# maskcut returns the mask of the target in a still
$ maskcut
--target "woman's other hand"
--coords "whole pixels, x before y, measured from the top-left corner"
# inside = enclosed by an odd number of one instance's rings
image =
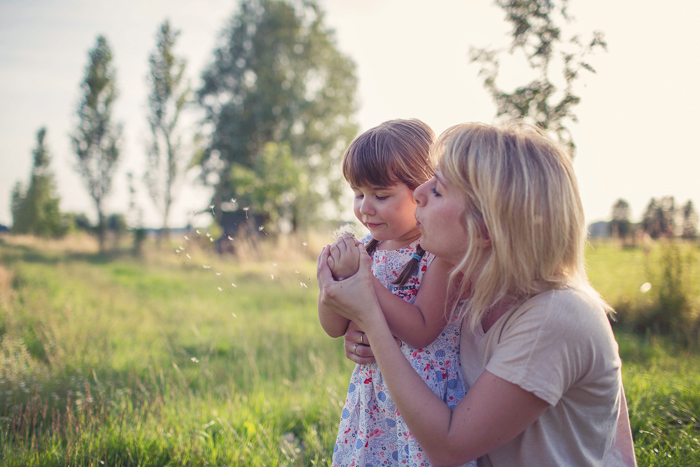
[[[345,334],[344,339],[344,344],[346,357],[352,361],[359,364],[366,364],[374,362],[375,360],[369,341],[366,335],[355,323],[351,321]],[[402,345],[401,339],[394,338],[398,346]]]

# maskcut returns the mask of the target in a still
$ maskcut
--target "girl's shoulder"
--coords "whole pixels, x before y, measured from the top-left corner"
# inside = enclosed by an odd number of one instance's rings
[[[372,240],[373,240],[373,237],[370,235],[372,234],[366,234],[359,239],[359,242],[365,246]]]

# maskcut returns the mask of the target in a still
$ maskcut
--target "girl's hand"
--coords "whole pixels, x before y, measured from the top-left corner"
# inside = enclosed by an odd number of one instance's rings
[[[359,251],[356,240],[352,237],[346,236],[342,236],[330,246],[330,255],[327,261],[333,275],[336,280],[343,280],[355,274],[359,267]]]

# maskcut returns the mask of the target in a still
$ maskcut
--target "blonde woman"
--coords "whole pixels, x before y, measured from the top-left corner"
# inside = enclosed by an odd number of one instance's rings
[[[440,160],[434,177],[415,191],[416,213],[423,249],[455,265],[450,278],[449,313],[462,319],[460,358],[467,395],[453,410],[431,392],[407,363],[393,339],[372,288],[368,255],[361,255],[360,271],[343,281],[334,281],[326,264],[327,248],[319,255],[318,274],[322,302],[357,324],[363,330],[399,412],[434,465],[454,465],[479,458],[479,466],[564,466],[635,465],[626,417],[617,346],[606,314],[611,310],[589,283],[584,268],[584,246],[586,235],[583,211],[569,155],[533,126],[511,124],[501,128],[480,124],[455,125],[441,135],[435,147]],[[355,351],[367,358],[367,347]],[[353,330],[345,337],[352,340]]]

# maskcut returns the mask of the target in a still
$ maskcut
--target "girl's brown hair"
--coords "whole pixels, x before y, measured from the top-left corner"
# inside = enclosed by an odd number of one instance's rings
[[[436,161],[431,151],[435,136],[431,128],[422,121],[415,119],[398,119],[385,122],[364,132],[353,141],[344,153],[342,163],[342,174],[351,186],[365,186],[386,187],[401,183],[413,190],[433,177]],[[403,286],[414,273],[421,260],[414,257],[404,267],[394,284]],[[378,242],[373,238],[366,246],[367,251],[371,256],[377,248]],[[416,251],[421,258],[425,252],[419,245]]]

